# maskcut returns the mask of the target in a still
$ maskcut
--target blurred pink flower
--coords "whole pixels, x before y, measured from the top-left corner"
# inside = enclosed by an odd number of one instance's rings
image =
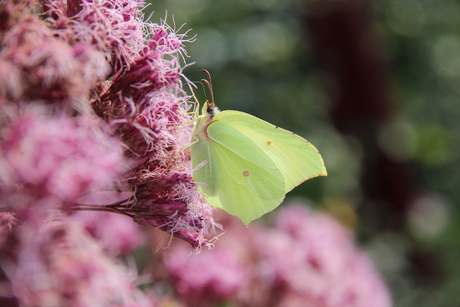
[[[205,251],[197,255],[193,255],[189,254],[190,250],[181,245],[173,246],[172,252],[165,257],[165,264],[174,285],[175,291],[187,302],[186,306],[216,306],[223,302],[230,301],[240,292],[244,292],[249,283],[248,275],[249,271],[239,257],[232,250],[225,248],[220,248],[210,251]]]
[[[124,162],[121,155],[121,143],[107,135],[101,128],[86,121],[85,118],[58,116],[50,118],[42,117],[35,108],[23,116],[13,119],[11,124],[2,134],[1,150],[3,159],[1,177],[4,185],[19,184],[36,188],[35,195],[38,196],[50,194],[66,201],[72,201],[88,192],[90,188],[103,186],[112,183],[115,176],[125,170]]]
[[[29,13],[28,7],[33,5],[33,1],[21,1],[21,5],[16,5],[14,1],[2,1],[0,12],[2,16],[2,25],[0,36],[1,49],[0,54],[0,67],[3,71],[0,75],[0,96],[12,103],[26,102],[37,103],[43,103],[61,110],[76,110],[80,112],[87,112],[91,109],[87,102],[91,88],[97,83],[106,78],[110,68],[103,52],[97,50],[92,46],[79,43],[71,44],[57,37],[53,31],[41,20],[36,16]]]
[[[13,229],[16,225],[18,221],[14,213],[10,212],[0,212],[0,251],[5,248],[7,249],[9,246],[7,245],[9,240],[12,239]]]
[[[152,306],[153,302],[138,290],[135,283],[135,275],[125,267],[107,257],[97,242],[90,238],[79,223],[58,220],[41,225],[37,230],[22,228],[20,234],[22,243],[17,262],[4,267],[12,283],[13,291],[21,306],[126,306]]]
[[[232,303],[239,306],[278,306],[353,307],[391,307],[391,300],[388,290],[367,255],[354,245],[352,234],[331,217],[324,213],[310,211],[305,205],[295,204],[280,209],[277,213],[274,227],[245,228],[236,222],[225,223],[226,232],[215,245],[215,250],[205,251],[198,255],[190,255],[184,247],[175,244],[164,258],[165,265],[175,289],[187,306],[207,306],[208,302]]]
[[[259,232],[255,241],[266,240],[259,247],[259,252],[264,264],[261,271],[265,281],[270,279],[277,290],[284,288],[291,290],[287,298],[300,297],[311,302],[311,306],[338,307],[358,307],[362,306],[385,307],[392,306],[388,291],[375,270],[368,256],[357,248],[353,243],[353,237],[351,233],[331,217],[324,213],[308,211],[305,206],[298,204],[281,209],[275,218],[275,229]],[[285,306],[281,300],[278,306]]]
[[[139,226],[130,219],[128,217],[108,212],[99,212],[81,211],[74,214],[73,218],[81,223],[85,230],[93,236],[99,243],[102,249],[108,254],[113,256],[126,255],[130,253],[135,249],[141,246],[144,241],[143,239],[144,235]]]
[[[25,114],[9,118],[11,124],[0,131],[3,140],[0,144],[0,179],[2,183],[0,189],[3,204],[8,210],[16,212],[21,220],[37,217],[40,212],[46,216],[50,214],[47,210],[51,209],[66,209],[83,195],[101,187],[111,187],[114,179],[126,168],[122,154],[121,143],[107,135],[97,124],[89,122],[83,117],[54,116],[50,118],[43,114],[39,107],[32,108],[28,107],[21,111]]]

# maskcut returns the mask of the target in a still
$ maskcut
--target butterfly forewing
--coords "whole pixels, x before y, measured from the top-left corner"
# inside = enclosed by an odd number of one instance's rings
[[[285,183],[284,192],[288,192],[301,183],[306,180],[318,176],[324,176],[327,174],[323,159],[316,148],[306,140],[293,133],[273,125],[258,118],[242,112],[234,111],[223,111],[215,116],[214,120],[228,124],[247,137],[270,158],[282,175]]]

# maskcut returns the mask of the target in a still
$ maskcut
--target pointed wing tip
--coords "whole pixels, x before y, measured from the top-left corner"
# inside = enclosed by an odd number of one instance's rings
[[[251,223],[256,220],[260,218],[267,213],[269,212],[267,212],[259,216],[254,218],[244,219],[238,216],[237,217],[243,222],[244,226],[248,228],[250,223]]]
[[[242,221],[245,226],[248,227],[250,223],[260,218],[267,213],[271,211],[269,211],[265,212],[258,216],[254,217],[250,217],[246,216],[246,217],[238,215],[239,214],[232,213],[227,209],[229,208],[224,208],[221,204],[213,203],[209,202],[205,197],[203,197],[208,205],[214,208],[220,209],[221,210],[228,214],[237,218]]]
[[[323,160],[321,171],[320,173],[309,178],[307,180],[315,177],[328,176],[328,173],[326,167],[324,163],[324,162]]]
[[[253,218],[244,218],[240,216],[230,213],[224,209],[225,212],[239,219],[244,225],[244,226],[248,228],[250,223],[257,219],[261,217],[261,216]]]
[[[236,217],[241,220],[246,227],[249,227],[249,224],[258,219],[259,219],[266,214],[267,214],[278,208],[281,203],[280,204],[271,210],[267,211],[265,211],[261,214],[257,216],[253,217],[247,217],[249,216],[243,217],[229,212],[225,209],[222,209],[226,212],[231,215]]]
[[[248,222],[242,220],[243,223],[246,228],[249,228],[249,224],[254,220],[252,220]]]
[[[328,176],[328,174],[325,170],[323,173],[316,174],[306,179],[302,183],[310,179],[318,177],[323,177]]]

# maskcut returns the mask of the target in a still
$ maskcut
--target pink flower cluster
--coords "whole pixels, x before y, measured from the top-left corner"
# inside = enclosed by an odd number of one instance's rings
[[[15,270],[7,266],[7,272],[11,280],[12,290],[16,297],[20,299],[21,306],[137,306],[142,307],[152,306],[153,302],[136,287],[135,273],[128,271],[126,267],[110,258],[101,250],[99,243],[89,236],[78,223],[70,223],[62,221],[54,221],[42,226],[38,231],[22,231],[22,237],[23,245],[17,259]]]
[[[85,117],[47,116],[43,106],[33,108],[26,106],[22,110],[18,110],[18,114],[10,115],[11,123],[3,127],[0,148],[2,154],[0,171],[2,204],[5,208],[15,213],[21,221],[42,220],[47,218],[50,214],[49,210],[68,207],[76,202],[78,198],[97,187],[111,186],[114,177],[124,170],[121,146],[120,142],[110,137],[95,123],[87,122]]]
[[[5,0],[0,3],[0,265],[5,275],[0,276],[0,283],[7,285],[0,296],[11,295],[23,306],[151,306],[152,299],[137,291],[135,277],[119,265],[113,257],[129,254],[144,241],[141,225],[156,227],[198,248],[208,245],[214,224],[210,207],[206,204],[192,182],[188,151],[182,149],[189,141],[191,117],[189,98],[183,90],[183,81],[188,82],[182,73],[186,57],[184,43],[188,41],[186,34],[180,34],[166,24],[152,24],[143,21],[142,2],[134,0]]]
[[[154,226],[185,239],[196,248],[206,244],[207,227],[211,224],[209,209],[202,201],[191,180],[191,171],[187,166],[188,156],[181,148],[188,143],[191,117],[187,113],[190,105],[181,83],[182,69],[181,62],[186,55],[184,49],[185,34],[178,34],[166,25],[143,23],[140,2],[119,0],[73,1],[56,0],[45,1],[40,5],[34,1],[2,1],[1,10],[2,22],[0,37],[1,48],[0,57],[0,106],[2,110],[0,120],[1,149],[0,171],[2,203],[3,209],[31,219],[47,217],[49,208],[109,211],[129,216],[140,224]],[[128,196],[113,203],[106,203],[100,198],[96,204],[79,204],[80,197],[102,191],[131,192]],[[42,11],[39,15],[29,14],[31,10]]]
[[[164,257],[165,266],[179,298],[187,306],[215,306],[226,303],[237,306],[268,307],[282,306],[299,307],[307,306],[324,307],[391,307],[391,301],[389,293],[367,255],[354,245],[352,234],[327,214],[310,211],[305,205],[293,204],[278,211],[273,228],[261,227],[254,229],[246,229],[237,221],[231,220],[225,223],[226,232],[215,245],[215,249],[191,256],[185,245],[174,245],[170,252]]]

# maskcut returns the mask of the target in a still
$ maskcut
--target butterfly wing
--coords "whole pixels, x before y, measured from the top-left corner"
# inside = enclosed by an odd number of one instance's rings
[[[192,164],[195,170],[193,175],[200,191],[211,206],[222,208],[231,214],[239,217],[246,224],[277,207],[284,198],[285,185],[283,176],[278,168],[269,156],[249,137],[243,132],[222,120],[214,120],[207,128],[208,140],[200,140],[191,146]],[[207,163],[199,167],[203,160]]]
[[[215,121],[224,123],[232,127],[247,137],[260,149],[267,155],[281,173],[285,183],[284,192],[287,193],[304,181],[314,177],[328,175],[323,160],[318,151],[311,143],[299,136],[291,132],[275,126],[254,116],[242,112],[234,111],[224,111],[217,114],[214,118]],[[212,123],[208,130],[214,125]]]

